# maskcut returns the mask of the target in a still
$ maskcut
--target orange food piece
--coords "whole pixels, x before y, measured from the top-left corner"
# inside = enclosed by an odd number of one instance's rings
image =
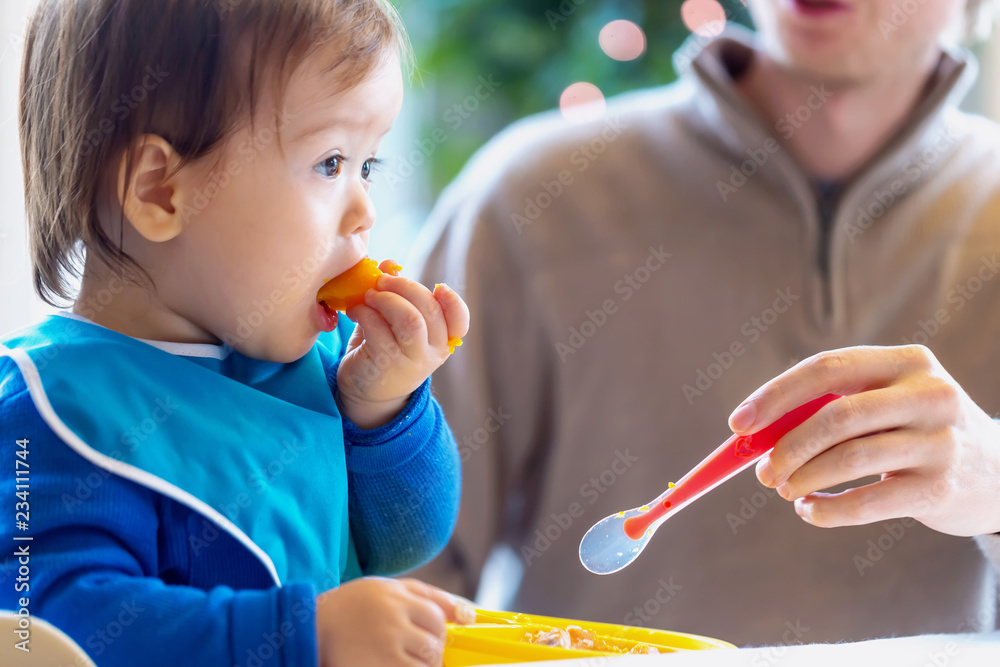
[[[448,339],[447,343],[450,353],[454,353],[456,347],[462,346],[463,342],[461,338],[453,338]]]
[[[378,267],[378,263],[371,259],[366,257],[346,271],[328,281],[322,286],[317,295],[317,301],[325,303],[331,310],[345,311],[364,302],[364,296],[369,289],[374,289],[377,280],[383,273]]]

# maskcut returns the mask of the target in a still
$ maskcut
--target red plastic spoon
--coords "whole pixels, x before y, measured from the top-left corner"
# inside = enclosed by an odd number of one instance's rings
[[[644,506],[610,515],[593,526],[582,539],[579,552],[581,561],[585,568],[597,574],[609,574],[625,568],[642,552],[654,533],[663,522],[694,501],[755,463],[775,446],[778,440],[817,412],[824,406],[841,396],[834,394],[827,394],[790,411],[762,430],[747,436],[733,435],[675,484],[671,484],[661,495]]]

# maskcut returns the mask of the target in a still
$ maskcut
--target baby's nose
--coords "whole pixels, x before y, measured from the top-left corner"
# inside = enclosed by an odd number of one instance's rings
[[[342,224],[342,230],[345,235],[361,233],[369,230],[373,227],[376,217],[375,207],[368,194],[363,188],[359,187],[352,194],[351,201],[345,212]]]

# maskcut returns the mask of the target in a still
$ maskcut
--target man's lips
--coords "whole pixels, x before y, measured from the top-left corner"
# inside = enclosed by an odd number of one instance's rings
[[[797,12],[808,16],[827,16],[849,10],[849,6],[845,3],[834,0],[790,0],[790,3]]]

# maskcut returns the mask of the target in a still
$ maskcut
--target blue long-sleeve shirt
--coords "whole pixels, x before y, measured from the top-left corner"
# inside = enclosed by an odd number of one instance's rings
[[[144,665],[314,667],[318,662],[315,617],[316,594],[340,583],[340,573],[330,571],[328,577],[287,581],[278,587],[262,562],[232,535],[184,504],[98,466],[67,446],[38,410],[23,376],[10,357],[0,357],[0,450],[8,463],[0,473],[4,518],[0,523],[0,584],[0,607],[15,609],[21,596],[30,595],[30,612],[55,624],[83,647],[99,666],[134,665],[140,656]],[[432,558],[445,545],[457,515],[459,472],[457,450],[440,408],[431,395],[428,381],[413,395],[404,411],[386,426],[367,431],[343,421],[351,534],[363,574],[391,574],[413,568]],[[25,438],[30,466],[30,542],[14,542],[15,456]],[[30,551],[30,591],[17,591],[15,549],[27,544]],[[331,392],[336,390],[334,367],[327,378]]]

